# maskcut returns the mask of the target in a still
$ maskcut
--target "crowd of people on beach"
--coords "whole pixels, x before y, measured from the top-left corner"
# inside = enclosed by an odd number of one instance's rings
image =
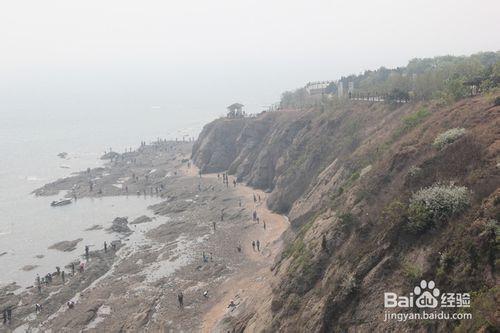
[[[78,266],[78,271],[81,275],[85,272],[85,261],[88,263],[90,256],[90,246],[85,244],[84,251],[84,261],[80,260],[76,263],[72,262],[69,266],[71,273],[67,273],[58,266],[56,267],[56,271],[47,273],[42,278],[38,273],[36,277],[35,282],[39,295],[41,295],[43,287],[48,287],[52,285],[55,277],[59,277],[62,285],[65,284],[67,275],[72,277],[76,275],[76,271]],[[4,325],[10,325],[13,317],[13,311],[16,306],[7,306],[2,311]],[[34,306],[35,314],[38,315],[42,313],[43,305],[37,302]],[[66,304],[69,309],[73,309],[75,305],[75,300],[68,300]],[[103,253],[108,253],[108,243],[104,240],[103,247]],[[117,250],[117,242],[111,242],[111,247],[113,251]]]
[[[252,213],[252,220],[258,224],[260,224],[260,217],[257,212],[257,207],[261,205],[262,201],[261,194],[253,194],[254,209]],[[228,172],[222,173],[217,173],[217,179],[222,181],[226,188],[229,188],[229,184],[230,182]],[[178,305],[181,310],[184,306],[184,295],[182,291],[178,291],[177,296]],[[253,251],[261,252],[261,243],[258,239],[256,240],[252,240],[251,243]],[[206,263],[213,260],[213,253],[210,251],[208,256],[205,251],[202,251],[202,259],[204,263]],[[220,221],[223,222],[224,220],[224,213],[226,208],[222,208],[220,214]],[[239,242],[236,247],[237,252],[240,253],[242,252],[242,246]],[[212,221],[213,232],[215,233],[217,229],[216,221]],[[236,178],[233,178],[231,184],[232,182],[234,189],[238,183]],[[262,219],[262,224],[264,231],[267,228],[266,221]],[[232,299],[228,307],[235,307],[236,305]],[[237,205],[241,208],[243,203],[240,198]],[[201,180],[202,177],[202,171],[198,170],[198,175]],[[203,190],[200,182],[198,185],[198,191]],[[208,297],[208,291],[204,291],[203,294],[204,297]],[[188,170],[191,166],[191,162],[189,160],[187,164]],[[215,191],[215,187],[213,185],[208,187]]]

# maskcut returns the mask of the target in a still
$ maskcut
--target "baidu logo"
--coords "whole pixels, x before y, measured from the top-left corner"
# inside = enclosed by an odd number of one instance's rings
[[[422,280],[413,290],[408,296],[399,295],[392,292],[388,292],[384,293],[384,307],[389,308],[410,308],[414,307],[421,308],[428,308],[433,309],[439,306],[442,307],[470,307],[470,294],[466,293],[442,293],[436,286],[434,281],[430,281]]]

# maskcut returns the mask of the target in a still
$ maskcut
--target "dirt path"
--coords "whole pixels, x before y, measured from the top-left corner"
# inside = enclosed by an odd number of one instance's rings
[[[257,306],[256,302],[264,300],[271,291],[272,272],[270,268],[282,245],[281,236],[289,226],[287,218],[281,215],[271,212],[266,205],[267,194],[263,191],[254,189],[242,184],[236,184],[236,193],[246,199],[242,204],[250,211],[256,211],[261,223],[256,222],[243,234],[242,251],[249,259],[259,264],[257,270],[244,270],[226,280],[217,291],[210,308],[205,314],[202,320],[202,332],[217,332],[217,325],[224,317],[236,309],[227,307],[232,299],[238,306],[243,303],[247,306]],[[182,172],[187,176],[198,176],[199,171],[196,167],[184,168]],[[256,240],[260,240],[260,252],[253,249],[251,243]],[[204,174],[201,178],[218,178],[218,174]],[[229,176],[229,186],[232,186],[233,177]],[[254,204],[254,194],[257,200]],[[264,221],[267,226],[264,230]]]

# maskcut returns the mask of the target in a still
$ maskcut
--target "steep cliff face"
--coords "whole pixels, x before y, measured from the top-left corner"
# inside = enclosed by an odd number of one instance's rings
[[[463,100],[451,106],[440,106],[434,103],[393,106],[381,103],[347,102],[307,110],[268,113],[242,120],[218,120],[206,126],[193,150],[193,160],[203,171],[227,171],[253,186],[271,191],[268,201],[270,208],[288,215],[292,224],[287,246],[273,270],[279,283],[274,292],[271,309],[273,316],[272,322],[260,319],[257,314],[246,314],[247,324],[264,331],[295,331],[312,332],[388,330],[405,331],[440,329],[466,331],[484,329],[496,325],[494,297],[499,297],[496,279],[496,251],[500,214],[500,159],[500,107],[492,104],[498,93]],[[451,321],[384,321],[383,293],[390,291],[406,296],[421,279],[434,280],[441,290],[451,292],[473,292],[473,320]],[[463,208],[437,213],[425,204],[437,202],[440,209],[448,204],[446,200],[461,200],[456,193],[463,193]],[[431,196],[427,201],[417,202],[417,194]],[[393,312],[405,312],[400,308]]]

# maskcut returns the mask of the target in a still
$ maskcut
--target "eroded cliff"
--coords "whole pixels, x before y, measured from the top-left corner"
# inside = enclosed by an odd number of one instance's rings
[[[193,159],[203,172],[229,172],[250,185],[271,192],[268,201],[269,208],[289,216],[292,227],[287,236],[287,246],[273,269],[277,282],[269,311],[273,314],[271,321],[262,319],[257,311],[246,313],[238,328],[250,327],[262,331],[330,332],[335,331],[407,331],[440,329],[466,331],[492,328],[498,324],[495,313],[498,290],[496,279],[496,252],[500,211],[499,169],[500,129],[500,107],[493,104],[498,93],[466,99],[447,107],[430,102],[391,105],[377,102],[351,101],[324,103],[306,110],[293,110],[264,113],[254,118],[216,120],[205,127],[193,149]],[[472,320],[452,321],[384,321],[383,293],[389,291],[407,295],[421,279],[433,280],[442,291],[472,293]],[[426,204],[440,199],[417,202],[417,195],[449,196],[454,200],[455,191],[463,191],[463,206],[434,214]]]

